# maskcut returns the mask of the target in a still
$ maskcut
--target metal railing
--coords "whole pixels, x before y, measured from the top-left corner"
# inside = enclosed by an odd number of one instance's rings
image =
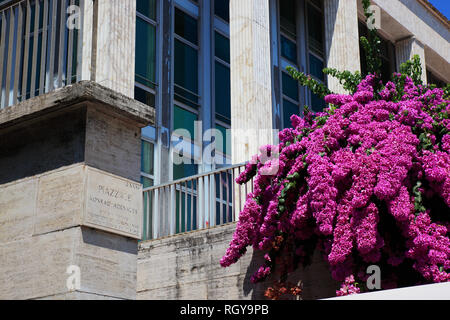
[[[75,82],[79,80],[81,60],[82,31],[76,28],[69,28],[67,22],[69,18],[68,7],[73,5],[80,6],[80,0],[24,0],[20,1],[0,1],[0,108],[6,107]]]
[[[144,207],[143,240],[155,239],[181,233],[213,227],[219,225],[236,221],[245,201],[248,192],[253,190],[253,179],[244,185],[237,185],[234,180],[244,169],[246,165],[236,165],[230,167],[194,176],[164,184],[147,188],[143,192]]]

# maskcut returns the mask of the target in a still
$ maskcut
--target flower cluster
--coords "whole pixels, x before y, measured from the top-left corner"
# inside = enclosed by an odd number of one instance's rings
[[[277,270],[285,275],[308,261],[308,248],[319,243],[334,279],[344,282],[337,295],[356,293],[361,290],[353,283],[364,279],[364,271],[370,263],[386,267],[383,273],[390,282],[398,285],[445,281],[450,281],[450,136],[449,101],[444,99],[443,90],[417,86],[408,77],[402,82],[389,82],[383,87],[372,74],[361,81],[354,95],[329,94],[324,100],[330,105],[324,112],[291,117],[292,127],[279,132],[280,145],[260,148],[265,154],[276,151],[278,158],[264,161],[262,155],[256,156],[236,181],[242,185],[254,178],[253,193],[249,194],[229,248],[221,261],[222,267],[234,263],[245,253],[248,246],[265,252],[265,263],[252,278],[253,282],[262,281]],[[417,277],[406,279],[400,275],[405,268],[409,277],[413,272]]]

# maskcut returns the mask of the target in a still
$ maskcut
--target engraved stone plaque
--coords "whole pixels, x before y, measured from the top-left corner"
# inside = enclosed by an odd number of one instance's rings
[[[83,225],[119,234],[137,239],[141,239],[141,228],[143,211],[142,188],[141,184],[102,171],[87,167],[87,179],[86,196],[85,201],[86,205],[83,220]]]

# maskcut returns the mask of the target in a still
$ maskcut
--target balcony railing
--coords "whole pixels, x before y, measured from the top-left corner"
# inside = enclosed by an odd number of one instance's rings
[[[235,179],[244,169],[245,165],[237,165],[195,176],[144,189],[143,195],[144,199],[144,213],[143,240],[155,239],[181,233],[208,228],[235,221],[243,207],[248,192],[252,191],[253,185],[253,179],[243,186],[235,184]]]
[[[68,23],[74,11],[68,10],[69,6],[81,6],[84,0],[27,0],[17,1],[11,0],[0,2],[0,108],[4,108],[22,101],[54,90],[79,80],[81,56],[82,31]]]

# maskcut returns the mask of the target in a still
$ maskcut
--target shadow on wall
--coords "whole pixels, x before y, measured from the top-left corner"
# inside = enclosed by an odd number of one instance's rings
[[[310,265],[298,269],[288,277],[288,282],[295,284],[302,283],[303,292],[299,298],[303,300],[312,300],[330,297],[335,297],[337,288],[339,290],[339,283],[335,281],[331,278],[330,272],[326,263],[323,259],[320,253],[316,250],[314,254]],[[253,284],[250,280],[251,276],[255,273],[262,264],[264,260],[263,253],[254,251],[252,255],[251,261],[244,279],[243,288],[244,295],[251,295],[251,300],[263,300],[267,299],[264,295],[266,290],[272,285],[276,279],[273,275],[263,283]],[[287,296],[283,299],[294,300],[298,300],[298,298],[293,296]]]
[[[26,122],[12,130],[4,129],[0,129],[0,185],[23,178],[29,177],[63,167],[84,161],[86,114],[86,109],[77,109],[63,114],[56,113],[38,120],[30,123]]]
[[[255,284],[251,283],[250,278],[264,262],[264,253],[260,251],[253,251],[251,247],[243,257],[236,263],[226,268],[221,267],[219,262],[227,249],[236,227],[236,223],[192,232],[155,240],[146,241],[139,243],[137,271],[137,299],[166,300],[201,300],[205,299],[218,300],[266,300],[264,294],[267,288],[273,285],[273,278],[261,283]],[[332,280],[326,263],[317,251],[311,261],[311,265],[299,269],[288,278],[289,283],[297,283],[300,279],[303,283],[303,299],[316,299],[334,297],[339,284]]]

